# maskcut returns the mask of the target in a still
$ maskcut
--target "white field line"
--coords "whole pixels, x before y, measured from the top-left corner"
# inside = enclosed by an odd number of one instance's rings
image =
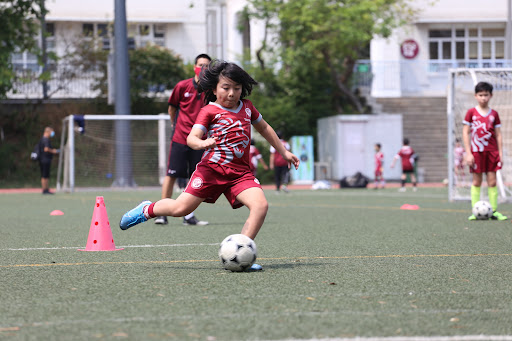
[[[193,244],[174,244],[152,245],[130,245],[120,246],[116,245],[117,248],[146,248],[169,247],[175,247],[198,246],[213,246],[220,245],[220,243],[197,243]],[[51,247],[29,248],[12,248],[0,249],[0,251],[29,251],[44,250],[42,251],[49,250],[56,250],[77,249],[84,248],[84,246],[79,246],[73,247],[66,246],[62,247]]]
[[[291,339],[279,340],[282,341],[512,341],[512,335],[461,335],[459,336],[412,336],[408,337],[404,336],[382,337],[365,337],[343,338],[333,338],[311,339]]]

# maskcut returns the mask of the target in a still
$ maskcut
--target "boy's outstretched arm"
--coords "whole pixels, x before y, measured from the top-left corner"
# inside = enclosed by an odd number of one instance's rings
[[[299,158],[285,148],[281,142],[279,138],[272,127],[263,119],[257,123],[253,125],[256,130],[276,149],[276,151],[280,153],[286,161],[290,164],[290,163],[294,165],[295,169],[298,169],[300,162]]]

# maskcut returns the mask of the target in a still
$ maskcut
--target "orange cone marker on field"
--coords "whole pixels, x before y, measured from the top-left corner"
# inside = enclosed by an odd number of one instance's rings
[[[101,196],[96,197],[96,202],[91,222],[87,244],[85,249],[79,249],[79,251],[109,251],[124,250],[121,248],[117,250],[114,241],[103,197]]]

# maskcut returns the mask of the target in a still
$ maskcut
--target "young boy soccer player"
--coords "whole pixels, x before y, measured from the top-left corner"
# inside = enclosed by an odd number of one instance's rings
[[[292,163],[297,170],[299,163],[298,157],[285,149],[274,130],[263,118],[250,101],[244,98],[250,94],[253,86],[258,83],[236,64],[216,60],[201,72],[199,87],[205,92],[205,101],[210,103],[202,108],[187,139],[188,146],[196,150],[204,149],[205,151],[184,192],[176,200],[165,198],[153,203],[145,201],[123,215],[119,227],[124,230],[158,216],[166,216],[181,217],[195,210],[203,202],[214,203],[223,193],[234,209],[246,205],[249,210],[249,215],[240,233],[254,240],[263,223],[268,209],[268,204],[260,184],[250,170],[249,152],[251,137],[251,124],[283,157],[288,163]],[[259,270],[260,266],[256,264],[251,268]],[[203,140],[203,134],[207,134],[207,138]]]
[[[414,150],[409,146],[409,141],[406,137],[403,140],[403,146],[395,156],[391,164],[391,168],[395,168],[394,167],[396,160],[401,159],[402,168],[401,183],[401,188],[398,190],[401,192],[405,192],[406,190],[405,186],[407,175],[410,175],[413,186],[413,191],[417,190],[416,184],[417,185],[415,173],[414,172],[415,154]]]
[[[471,202],[472,206],[480,200],[481,187],[484,172],[486,175],[489,201],[494,211],[491,219],[496,220],[505,220],[508,218],[497,211],[498,197],[498,191],[496,185],[496,172],[502,168],[502,143],[501,124],[499,116],[497,112],[489,107],[489,102],[492,97],[493,86],[485,82],[479,82],[475,87],[475,98],[478,104],[477,106],[468,110],[463,122],[463,140],[466,153],[465,158],[468,165],[473,175],[471,190]],[[467,219],[472,220],[476,220],[476,216],[472,215]]]
[[[375,169],[374,176],[375,174],[374,185],[374,189],[378,189],[380,184],[380,188],[384,188],[385,186],[385,181],[383,177],[383,164],[384,156],[382,151],[381,150],[381,144],[376,142],[375,147]]]

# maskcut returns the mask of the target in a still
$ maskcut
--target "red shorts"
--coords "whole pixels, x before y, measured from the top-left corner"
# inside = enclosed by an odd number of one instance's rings
[[[374,174],[376,179],[377,178],[382,177],[382,173],[381,169],[383,168],[378,167],[380,168],[376,168]]]
[[[472,153],[474,157],[475,163],[469,170],[473,173],[478,173],[495,172],[501,169],[501,163],[498,151],[486,151],[482,152],[474,152]]]
[[[260,184],[249,169],[245,170],[238,170],[226,167],[218,166],[220,165],[203,160],[197,164],[196,170],[194,171],[186,188],[185,192],[200,198],[205,198],[205,202],[210,203],[214,203],[223,193],[231,205],[234,210],[244,205],[236,199],[236,196],[246,189],[254,187],[262,188]]]

